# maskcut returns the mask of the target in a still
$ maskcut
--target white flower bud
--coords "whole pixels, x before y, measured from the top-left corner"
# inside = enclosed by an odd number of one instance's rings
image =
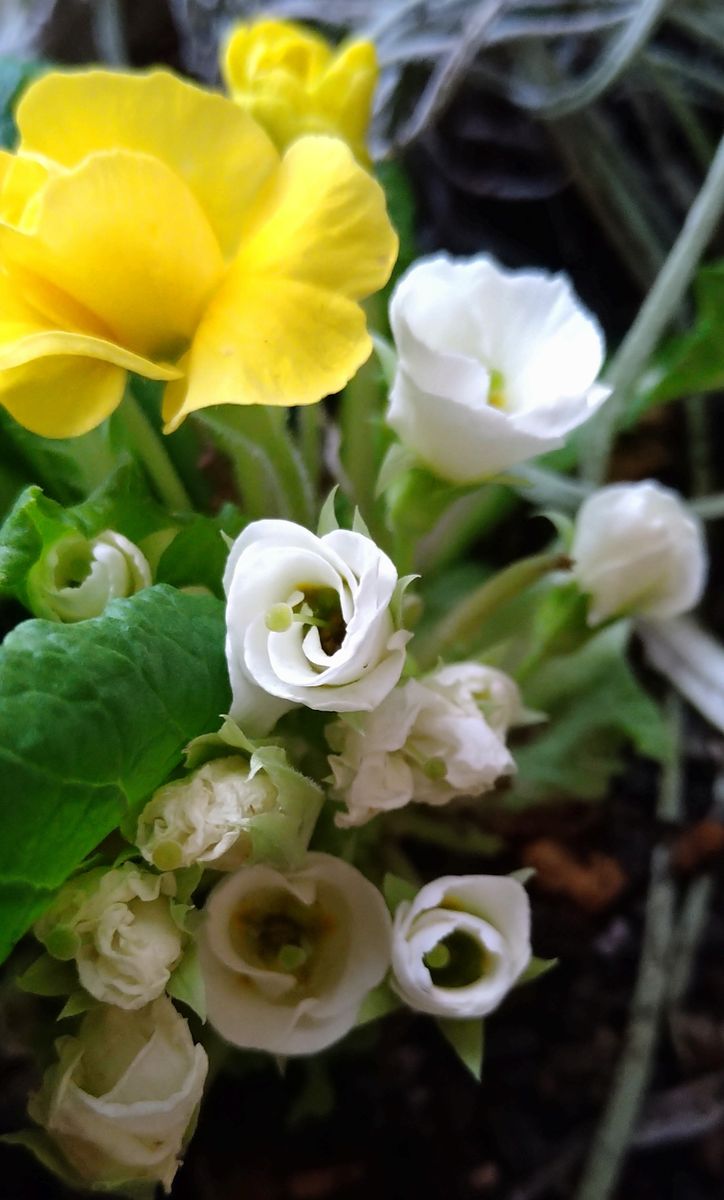
[[[522,709],[516,684],[501,672],[471,661],[445,667],[420,680],[410,679],[393,691],[374,712],[356,718],[353,725],[340,720],[327,729],[328,741],[338,753],[329,757],[336,791],[349,809],[335,818],[342,828],[364,824],[377,814],[404,806],[412,801],[442,806],[458,795],[479,796],[493,788],[500,778],[514,773],[515,765],[504,741],[510,725],[521,718]]]
[[[159,1181],[168,1193],[177,1169],[184,1141],[200,1102],[208,1065],[203,1047],[194,1046],[187,1023],[165,997],[134,1013],[100,1005],[86,1016],[76,1036],[63,1037],[57,1042],[58,1062],[46,1072],[40,1092],[31,1098],[29,1115],[43,1127],[74,1172],[87,1184],[107,1189],[134,1182]]]
[[[35,925],[35,934],[55,957],[75,959],[81,985],[99,1001],[126,1009],[139,1009],[161,994],[182,954],[184,937],[171,913],[170,898],[176,890],[173,875],[156,875],[132,863],[125,863],[113,869],[98,868],[68,882],[61,890],[50,908]]]
[[[144,809],[139,820],[136,842],[145,859],[161,870],[175,870],[198,862],[222,870],[234,870],[247,858],[251,850],[250,825],[254,818],[273,809],[277,800],[277,789],[264,771],[251,773],[249,763],[238,755],[211,760],[185,778],[167,784],[157,791]]]
[[[678,494],[652,481],[638,483],[607,486],[593,493],[583,504],[577,516],[571,553],[574,561],[573,571],[581,589],[590,595],[589,624],[597,624],[613,616],[629,615],[668,618],[685,613],[698,603],[706,583],[707,557],[702,527],[697,517],[685,507]]]
[[[391,606],[398,579],[394,564],[369,538],[357,532],[339,529],[320,537],[289,521],[265,520],[249,524],[232,546],[224,578],[227,601],[227,632],[226,649],[233,694],[231,715],[248,734],[266,734],[282,714],[297,704],[323,711],[373,710],[396,684],[402,671],[409,634],[395,626]]]
[[[441,478],[460,484],[479,481],[564,444],[565,435],[588,419],[611,391],[595,383],[604,358],[604,339],[596,319],[580,304],[565,276],[554,276],[539,270],[507,271],[486,255],[457,260],[440,255],[416,263],[400,280],[391,300],[390,319],[399,360],[387,419],[403,441]]]
[[[148,563],[138,547],[121,534],[108,530],[89,540],[80,534],[70,533],[53,544],[30,572],[28,578],[28,595],[35,611],[46,618],[68,623],[100,615],[111,600],[132,595],[151,584],[151,573]]]
[[[337,857],[310,852],[301,870],[285,875],[264,865],[243,867],[219,883],[209,896],[200,938],[200,956],[209,1021],[222,1036],[237,1046],[266,1050],[279,1055],[311,1054],[342,1038],[354,1025],[364,997],[382,981],[390,962],[390,917],[381,895],[358,870]]]
[[[412,1009],[441,1017],[464,1019],[482,1017],[494,1010],[523,974],[531,959],[529,898],[522,884],[509,876],[445,876],[423,887],[411,902],[403,901],[396,910],[393,928],[393,988]]]

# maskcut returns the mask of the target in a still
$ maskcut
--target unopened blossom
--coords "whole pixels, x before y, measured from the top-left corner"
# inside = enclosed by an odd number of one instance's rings
[[[596,382],[604,359],[604,338],[598,322],[580,303],[566,277],[539,270],[507,271],[486,254],[464,260],[438,255],[415,263],[398,283],[389,308],[398,361],[387,419],[405,445],[427,466],[445,480],[461,484],[477,482],[562,445],[567,434],[589,418],[611,391]]]
[[[443,877],[424,886],[411,902],[403,901],[396,910],[393,931],[393,987],[410,1008],[440,1017],[457,1018],[480,1018],[495,1010],[531,962],[529,901],[524,886],[513,877],[481,875]]]
[[[97,1000],[129,1010],[139,1009],[158,997],[164,990],[183,952],[184,936],[171,912],[170,899],[176,891],[173,875],[158,875],[129,862],[112,869],[98,868],[72,879],[61,889],[52,905],[36,924],[34,933],[54,957],[75,960],[81,985]]]
[[[306,405],[342,388],[372,351],[361,301],[386,283],[396,255],[397,240],[386,213],[383,191],[342,140],[319,135],[300,138],[281,156],[264,130],[231,99],[184,81],[164,70],[136,73],[96,69],[42,74],[24,93],[15,112],[20,139],[15,152],[0,151],[0,402],[26,428],[48,437],[74,437],[98,426],[122,401],[128,372],[166,382],[162,414],[170,431],[192,411],[215,404]]]
[[[309,853],[302,869],[285,875],[264,865],[243,867],[216,886],[209,897],[200,938],[200,956],[210,1024],[227,1040],[238,1046],[266,1050],[279,1055],[311,1054],[341,1039],[354,1025],[365,996],[381,982],[390,964],[390,917],[380,893],[359,871],[341,859],[324,853]]]
[[[708,562],[703,530],[700,521],[675,492],[653,481],[610,485],[598,490],[585,500],[577,516],[571,552],[574,562],[573,571],[581,589],[590,596],[589,624],[597,624],[614,616],[629,615],[664,618],[681,615],[697,605],[705,586]]]
[[[281,151],[302,134],[324,133],[340,137],[350,146],[358,160],[366,162],[368,158],[365,145],[378,69],[375,47],[371,41],[359,39],[346,42],[337,49],[317,33],[296,23],[277,19],[262,18],[248,24],[242,23],[233,27],[222,58],[222,70],[232,98],[263,127]]]
[[[178,1168],[183,1148],[202,1096],[208,1065],[205,1050],[193,1044],[188,1025],[167,998],[163,997],[137,1011],[129,1012],[110,1006],[98,1006],[85,1017],[76,1035],[63,1037],[56,1043],[57,1060],[45,1074],[41,1090],[30,1099],[29,1112],[83,1183],[104,1190],[142,1181],[160,1182],[168,1193]]]
[[[516,684],[504,673],[472,661],[444,667],[420,680],[410,679],[395,689],[374,712],[355,717],[354,723],[336,722],[327,729],[328,740],[337,753],[329,757],[336,791],[348,810],[337,815],[337,824],[343,827],[362,825],[379,813],[402,807],[412,801],[442,806],[458,795],[479,796],[492,789],[500,779],[513,773],[516,768],[505,741],[509,727],[521,718],[522,708]]]
[[[68,623],[101,615],[111,600],[132,595],[150,585],[152,581],[149,564],[140,549],[122,534],[107,530],[88,540],[81,534],[70,533],[53,543],[27,575],[28,597],[34,612],[39,616]]]
[[[233,870],[254,856],[283,866],[297,862],[305,852],[323,800],[322,789],[292,767],[282,747],[270,746],[258,749],[247,759],[235,754],[210,760],[186,777],[167,784],[156,791],[139,818],[136,842],[144,857],[160,869],[175,869],[199,863],[223,871]]]
[[[146,859],[161,869],[177,869],[197,862],[228,871],[240,865],[249,854],[251,839],[245,829],[253,817],[269,810],[275,805],[276,791],[269,777],[262,772],[251,776],[248,762],[237,755],[210,760],[187,778],[171,782],[158,789],[143,811],[139,820],[136,843]]]
[[[224,577],[226,597],[226,652],[233,694],[231,715],[248,734],[268,733],[279,716],[297,704],[321,711],[370,711],[379,705],[401,677],[409,634],[396,626],[391,604],[398,584],[397,570],[387,555],[362,533],[339,529],[319,537],[297,524],[279,520],[260,520],[249,525],[232,545]]]

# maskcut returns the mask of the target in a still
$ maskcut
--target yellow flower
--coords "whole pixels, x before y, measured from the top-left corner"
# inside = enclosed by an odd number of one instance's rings
[[[396,256],[397,240],[386,214],[383,193],[339,139],[317,136],[301,137],[282,158],[262,129],[233,102],[160,71],[137,75],[98,70],[43,76],[26,91],[16,113],[21,140],[16,154],[0,152],[0,401],[24,427],[49,437],[78,436],[99,424],[121,401],[127,371],[167,382],[162,410],[169,432],[191,411],[219,403],[290,405],[312,403],[341,388],[367,358],[372,347],[359,301],[385,284]]]
[[[363,40],[349,42],[337,51],[319,35],[291,22],[263,19],[248,25],[236,26],[228,40],[221,68],[233,99],[249,112],[263,127],[281,151],[302,134],[325,133],[338,136],[347,142],[358,159],[365,164],[369,161],[365,144],[378,72],[376,52],[373,43]]]

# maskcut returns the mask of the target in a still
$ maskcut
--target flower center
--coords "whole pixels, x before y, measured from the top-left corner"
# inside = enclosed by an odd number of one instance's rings
[[[238,906],[231,918],[230,935],[234,948],[249,965],[265,970],[294,975],[300,983],[306,982],[311,974],[317,958],[323,936],[331,930],[333,923],[317,901],[309,906],[303,904],[287,892],[271,889],[246,900]]]
[[[485,951],[478,941],[465,932],[456,930],[436,944],[423,958],[434,986],[446,988],[459,988],[468,986],[476,982],[484,975],[487,955]]]
[[[341,648],[346,634],[346,624],[342,614],[339,595],[335,589],[327,587],[317,587],[313,585],[306,585],[301,588],[304,600],[300,603],[299,611],[302,616],[313,618],[308,623],[318,626],[321,646],[325,653],[330,656]]]
[[[506,409],[505,379],[501,371],[491,368],[489,390],[487,401],[490,406],[500,409]]]

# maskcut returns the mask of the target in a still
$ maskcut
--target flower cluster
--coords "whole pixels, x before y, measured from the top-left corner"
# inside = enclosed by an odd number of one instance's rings
[[[397,281],[388,302],[392,345],[376,327],[374,342],[390,391],[370,414],[347,388],[339,425],[324,430],[275,410],[311,404],[344,389],[374,348],[362,302],[388,284],[398,243],[365,146],[377,69],[374,46],[357,40],[337,50],[297,25],[266,19],[233,29],[222,53],[227,95],[186,83],[168,72],[51,71],[31,84],[17,105],[18,148],[0,153],[0,404],[30,434],[69,438],[103,427],[134,376],[159,383],[161,419],[147,398],[123,434],[157,485],[155,498],[125,469],[68,509],[31,487],[19,497],[0,533],[0,589],[40,618],[12,638],[8,694],[34,689],[33,648],[49,673],[38,744],[23,730],[9,786],[26,814],[38,747],[51,851],[12,930],[33,929],[42,951],[20,980],[24,989],[64,1000],[65,1031],[28,1111],[37,1127],[29,1143],[74,1186],[116,1191],[159,1182],[169,1191],[194,1125],[207,1073],[207,1030],[235,1048],[285,1057],[320,1052],[390,1007],[432,1016],[448,1037],[482,1038],[482,1020],[548,964],[533,958],[527,880],[498,862],[454,875],[444,854],[495,855],[492,819],[524,776],[518,798],[577,787],[575,752],[589,731],[573,724],[545,743],[561,688],[594,688],[640,617],[667,619],[692,609],[703,593],[707,558],[700,524],[676,494],[652,481],[613,485],[588,493],[574,521],[554,512],[554,544],[503,569],[437,570],[460,503],[523,486],[514,469],[564,444],[608,399],[603,332],[562,275],[504,268],[491,257],[420,259]],[[189,513],[183,488],[168,495],[163,441],[188,415],[197,452],[233,459],[241,507]],[[400,841],[416,833],[441,851],[440,878],[428,879]],[[370,471],[348,471],[355,456],[365,433],[385,443]],[[62,737],[70,709],[84,715],[71,760]],[[214,405],[256,406],[259,423],[239,415],[197,415]],[[591,744],[613,739],[612,763],[622,733],[610,711]],[[47,834],[39,822],[28,844],[36,855]],[[12,882],[26,882],[26,845]]]

